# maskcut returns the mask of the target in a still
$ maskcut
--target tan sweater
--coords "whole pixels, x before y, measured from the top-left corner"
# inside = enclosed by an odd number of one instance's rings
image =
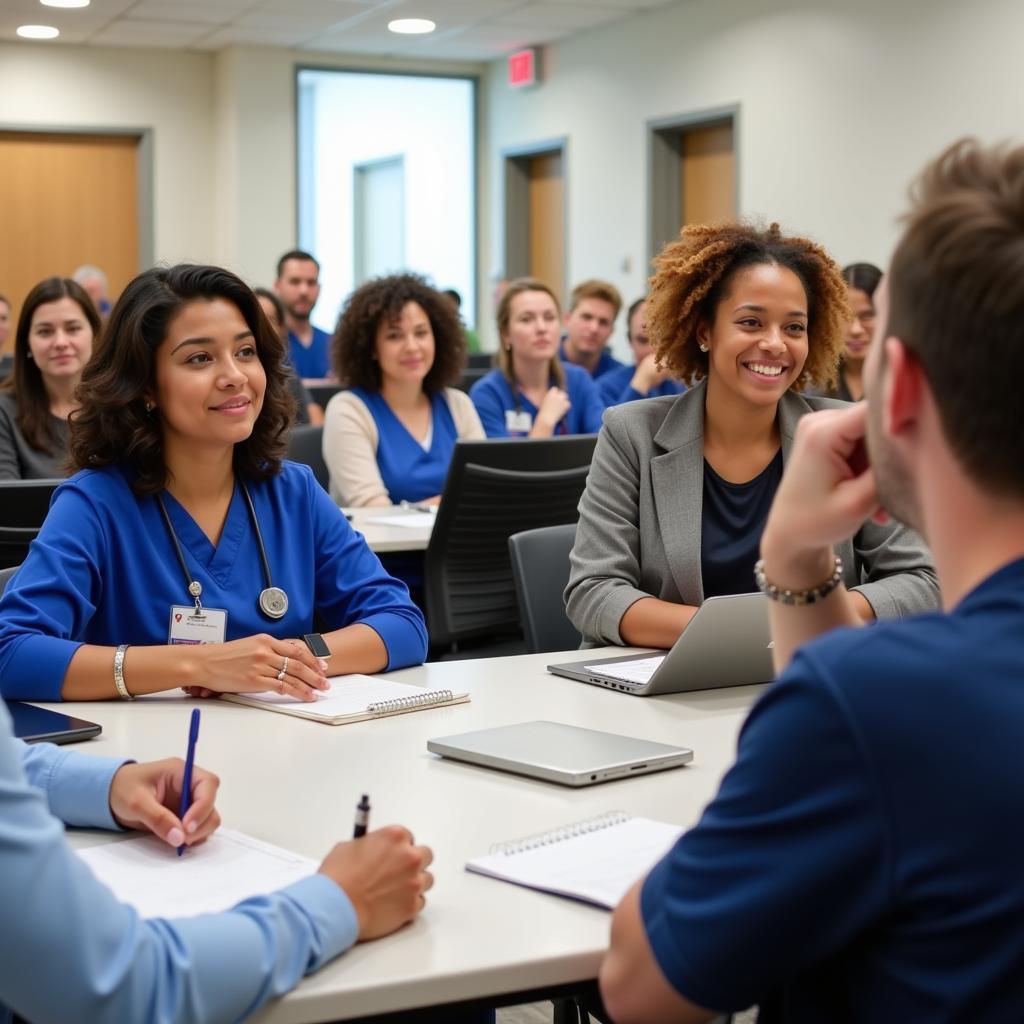
[[[332,397],[326,407],[323,434],[323,454],[330,476],[330,495],[339,505],[352,507],[371,506],[385,506],[393,504],[379,472],[377,461],[378,431],[371,413],[363,401],[351,392],[340,392]],[[467,394],[454,388],[445,388],[444,393],[459,439],[484,439],[485,434],[474,405]]]

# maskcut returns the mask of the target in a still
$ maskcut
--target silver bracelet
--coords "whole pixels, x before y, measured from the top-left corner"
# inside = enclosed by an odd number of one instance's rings
[[[127,689],[124,678],[123,669],[125,655],[129,645],[123,644],[117,647],[114,658],[113,667],[114,681],[119,697],[124,700],[134,700],[135,698]]]
[[[782,589],[767,580],[764,571],[763,560],[758,560],[754,568],[755,581],[759,590],[771,600],[788,605],[802,606],[815,603],[825,598],[837,588],[842,580],[842,562],[839,556],[834,556],[834,569],[830,577],[822,583],[806,590],[796,591]]]

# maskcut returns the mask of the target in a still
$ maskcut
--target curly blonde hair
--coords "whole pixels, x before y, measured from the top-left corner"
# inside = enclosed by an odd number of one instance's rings
[[[698,347],[697,332],[701,322],[710,324],[734,274],[745,267],[771,263],[790,269],[801,280],[808,299],[808,354],[804,369],[792,387],[799,391],[810,385],[829,389],[835,382],[838,363],[844,347],[845,331],[852,318],[845,284],[838,266],[821,246],[803,237],[783,236],[776,222],[766,229],[750,223],[731,223],[710,226],[694,225],[683,227],[679,239],[667,244],[654,261],[655,268],[645,309],[648,334],[656,360],[687,384],[707,376],[709,359]]]

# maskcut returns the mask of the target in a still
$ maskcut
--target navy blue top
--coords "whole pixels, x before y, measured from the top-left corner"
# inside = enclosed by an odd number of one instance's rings
[[[22,566],[0,599],[0,694],[7,698],[58,700],[68,664],[80,645],[158,645],[167,643],[172,605],[191,604],[182,572],[155,497],[137,498],[130,489],[128,473],[119,466],[77,473],[56,490],[48,515]],[[184,508],[166,490],[162,495],[188,565],[203,588],[203,606],[227,610],[226,641],[265,632],[282,639],[298,637],[312,630],[316,612],[331,630],[359,622],[371,626],[387,647],[389,669],[421,663],[427,650],[423,616],[411,601],[405,586],[387,574],[360,534],[355,532],[306,466],[287,462],[272,479],[248,484],[265,545],[273,582],[289,595],[289,610],[280,620],[269,619],[258,610],[258,595],[265,585],[254,529],[237,482],[219,542],[215,547]]]
[[[303,345],[297,336],[291,332],[288,333],[290,361],[293,368],[300,379],[320,379],[330,376],[330,349],[331,335],[313,325],[312,341],[309,348]]]
[[[1024,778],[1020,763],[1024,712],[1024,559],[1006,565],[975,589],[948,615],[937,613],[833,632],[805,646],[755,706],[740,735],[736,762],[699,822],[650,873],[641,890],[642,917],[653,954],[670,984],[694,1003],[723,1012],[760,1004],[764,1021],[810,1022],[955,1021],[1000,1022],[1020,1019],[1024,1000]]]
[[[595,380],[624,365],[612,355],[607,346],[602,351],[593,373],[589,375]],[[586,370],[570,360],[566,354],[565,345],[565,338],[559,344],[559,357],[564,365]]]
[[[687,390],[685,385],[678,381],[669,379],[662,382],[643,394],[630,385],[637,366],[621,364],[602,375],[598,383],[599,392],[607,407],[635,400],[681,394]]]
[[[470,394],[488,437],[526,437],[539,410],[517,387],[515,393],[500,368],[489,372],[472,386]],[[590,375],[584,370],[572,364],[565,364],[566,390],[572,407],[556,428],[555,434],[583,434],[600,432],[604,404]],[[523,429],[513,423],[510,414],[528,413],[530,425]]]
[[[371,414],[378,430],[377,463],[383,482],[393,503],[404,501],[415,502],[438,495],[442,491],[458,433],[446,399],[442,392],[431,395],[432,437],[429,451],[425,450],[395,415],[381,394],[354,387],[351,392],[364,402]]]
[[[758,477],[740,484],[730,482],[720,477],[705,459],[704,466],[701,532],[701,578],[705,597],[749,593],[757,589],[754,580],[754,566],[759,557],[759,545],[770,508],[783,473],[782,448]]]

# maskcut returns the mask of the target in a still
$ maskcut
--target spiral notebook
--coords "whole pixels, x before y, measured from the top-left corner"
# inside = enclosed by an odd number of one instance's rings
[[[496,845],[488,855],[467,862],[467,870],[530,888],[571,898],[613,910],[636,881],[642,878],[668,851],[684,831],[679,826],[614,812],[524,839]]]
[[[346,724],[443,706],[465,703],[470,699],[468,693],[456,693],[448,689],[429,690],[399,682],[357,674],[330,677],[330,689],[321,693],[315,702],[306,702],[271,691],[248,694],[224,694],[222,699],[248,706],[300,717],[332,725]]]

